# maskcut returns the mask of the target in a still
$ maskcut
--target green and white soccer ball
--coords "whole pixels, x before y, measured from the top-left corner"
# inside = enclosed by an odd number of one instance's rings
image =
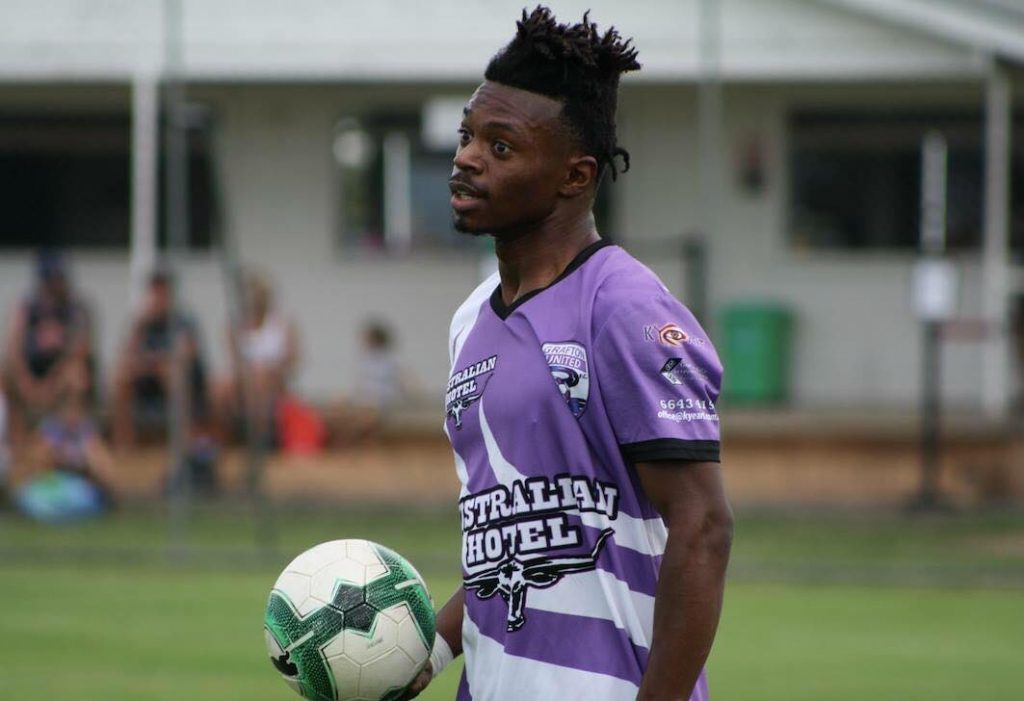
[[[388,701],[397,698],[426,665],[435,637],[435,616],[432,601],[421,576],[403,557],[383,546],[368,541],[351,539],[322,543],[301,554],[288,565],[277,580],[270,595],[265,616],[265,638],[272,663],[290,687],[303,697],[320,701]]]

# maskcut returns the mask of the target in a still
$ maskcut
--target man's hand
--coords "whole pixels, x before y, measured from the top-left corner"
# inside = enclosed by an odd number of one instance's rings
[[[407,689],[405,695],[402,696],[399,701],[407,701],[416,697],[427,687],[432,680],[433,676],[432,662],[428,661],[425,667]]]

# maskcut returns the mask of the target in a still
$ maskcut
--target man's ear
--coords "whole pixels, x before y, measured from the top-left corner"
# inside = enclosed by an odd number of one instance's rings
[[[596,158],[589,156],[573,156],[569,158],[565,181],[559,191],[560,195],[568,198],[577,197],[588,193],[596,182],[599,168]]]

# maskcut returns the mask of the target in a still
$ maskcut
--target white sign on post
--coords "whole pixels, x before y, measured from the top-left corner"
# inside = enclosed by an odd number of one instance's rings
[[[913,301],[915,311],[923,321],[944,321],[953,317],[957,309],[959,281],[956,268],[950,261],[939,259],[925,259],[916,263],[913,273]]]

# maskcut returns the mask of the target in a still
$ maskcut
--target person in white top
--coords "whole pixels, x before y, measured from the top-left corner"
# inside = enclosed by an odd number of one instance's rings
[[[247,272],[243,282],[243,316],[239,323],[228,323],[227,340],[231,369],[230,374],[216,383],[214,391],[215,411],[224,436],[230,436],[238,421],[246,416],[242,408],[247,406],[252,416],[262,423],[256,424],[267,427],[278,401],[288,393],[290,380],[299,361],[299,344],[296,325],[275,308],[273,291],[266,277],[256,272]]]
[[[418,381],[400,362],[391,325],[382,319],[368,319],[361,328],[361,344],[355,369],[354,390],[352,396],[343,399],[331,409],[333,441],[337,447],[344,447],[373,440],[379,437],[380,430],[388,415],[401,406],[417,403],[421,397]]]

